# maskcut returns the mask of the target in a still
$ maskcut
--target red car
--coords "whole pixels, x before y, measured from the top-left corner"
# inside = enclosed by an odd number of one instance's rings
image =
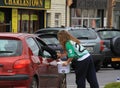
[[[53,61],[57,58],[57,56],[54,50],[50,49],[42,40],[33,34],[17,33],[0,33],[0,88],[66,88],[66,75],[64,74],[58,73],[57,66],[53,65],[48,64]],[[49,63],[43,63],[43,60],[45,60]]]

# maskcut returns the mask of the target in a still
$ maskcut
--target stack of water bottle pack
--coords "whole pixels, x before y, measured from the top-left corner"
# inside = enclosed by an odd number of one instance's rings
[[[56,66],[58,67],[58,73],[66,73],[64,74],[69,73],[70,73],[70,64],[66,66],[63,66],[64,60],[63,62],[60,58],[58,61],[56,60],[53,61],[48,63],[49,62],[45,59],[47,58],[43,58],[43,63]]]
[[[70,73],[70,64],[66,66],[63,66],[64,61],[59,60],[59,62],[57,62],[58,66],[58,73]]]

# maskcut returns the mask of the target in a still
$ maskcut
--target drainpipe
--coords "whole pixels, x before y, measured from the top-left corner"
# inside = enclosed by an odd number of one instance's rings
[[[107,26],[108,28],[112,28],[112,12],[113,8],[112,10],[112,4],[113,0],[106,0],[108,1],[107,4],[107,11],[108,9],[107,16]]]
[[[65,26],[67,26],[67,0],[66,0],[65,7]]]
[[[70,26],[68,25],[68,15],[70,16],[70,13],[71,11],[70,11],[70,7],[73,4],[73,0],[66,0],[66,12],[65,13],[66,13],[66,19],[65,20],[67,21],[65,22],[65,26]],[[71,18],[69,17],[69,19]],[[69,12],[69,15],[68,12]],[[69,20],[70,21],[70,20]],[[70,23],[70,22],[69,22]]]

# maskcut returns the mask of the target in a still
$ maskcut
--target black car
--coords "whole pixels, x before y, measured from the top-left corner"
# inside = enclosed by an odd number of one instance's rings
[[[113,29],[109,28],[104,28],[106,29],[100,29],[96,30],[101,39],[104,41],[104,50],[103,51],[105,59],[104,59],[103,63],[103,67],[108,67],[110,65],[115,69],[120,69],[120,30],[118,29],[111,28]]]
[[[81,42],[81,43],[91,54],[92,55],[96,70],[96,73],[99,69],[100,70],[102,62],[104,58],[103,59],[102,53],[103,47],[102,49],[103,45],[103,44],[98,35],[94,30],[90,28],[78,27],[68,27],[66,28],[53,28],[53,29],[51,28],[41,29],[35,32],[35,34],[41,37],[41,39],[43,35],[45,41],[45,36],[47,34],[50,34],[46,36],[46,37],[50,38],[50,35],[55,35],[55,36],[57,40],[57,32],[59,32],[61,30],[65,30],[67,31],[75,37],[79,39]],[[51,44],[54,48],[54,50],[56,46],[58,48],[55,50],[59,51],[58,50],[61,52],[60,44],[58,43],[55,44],[55,42],[54,41],[53,43],[48,45],[51,46]]]

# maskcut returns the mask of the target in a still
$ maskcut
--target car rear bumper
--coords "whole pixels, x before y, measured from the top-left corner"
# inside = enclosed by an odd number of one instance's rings
[[[111,64],[112,61],[111,60],[112,58],[118,57],[118,56],[115,55],[112,51],[109,50],[103,51],[103,54],[104,54],[104,60],[103,63],[106,63],[106,64]],[[119,57],[120,57],[120,56]]]
[[[17,80],[15,81],[20,80],[25,80],[29,79],[29,75],[14,75],[12,76],[0,76],[0,81],[6,81],[4,80],[8,81],[12,81],[13,79],[13,81]]]
[[[15,75],[13,76],[0,76],[0,88],[15,88],[13,87],[18,88],[16,87],[21,88],[29,88],[31,80],[32,79],[28,76],[30,75]]]

